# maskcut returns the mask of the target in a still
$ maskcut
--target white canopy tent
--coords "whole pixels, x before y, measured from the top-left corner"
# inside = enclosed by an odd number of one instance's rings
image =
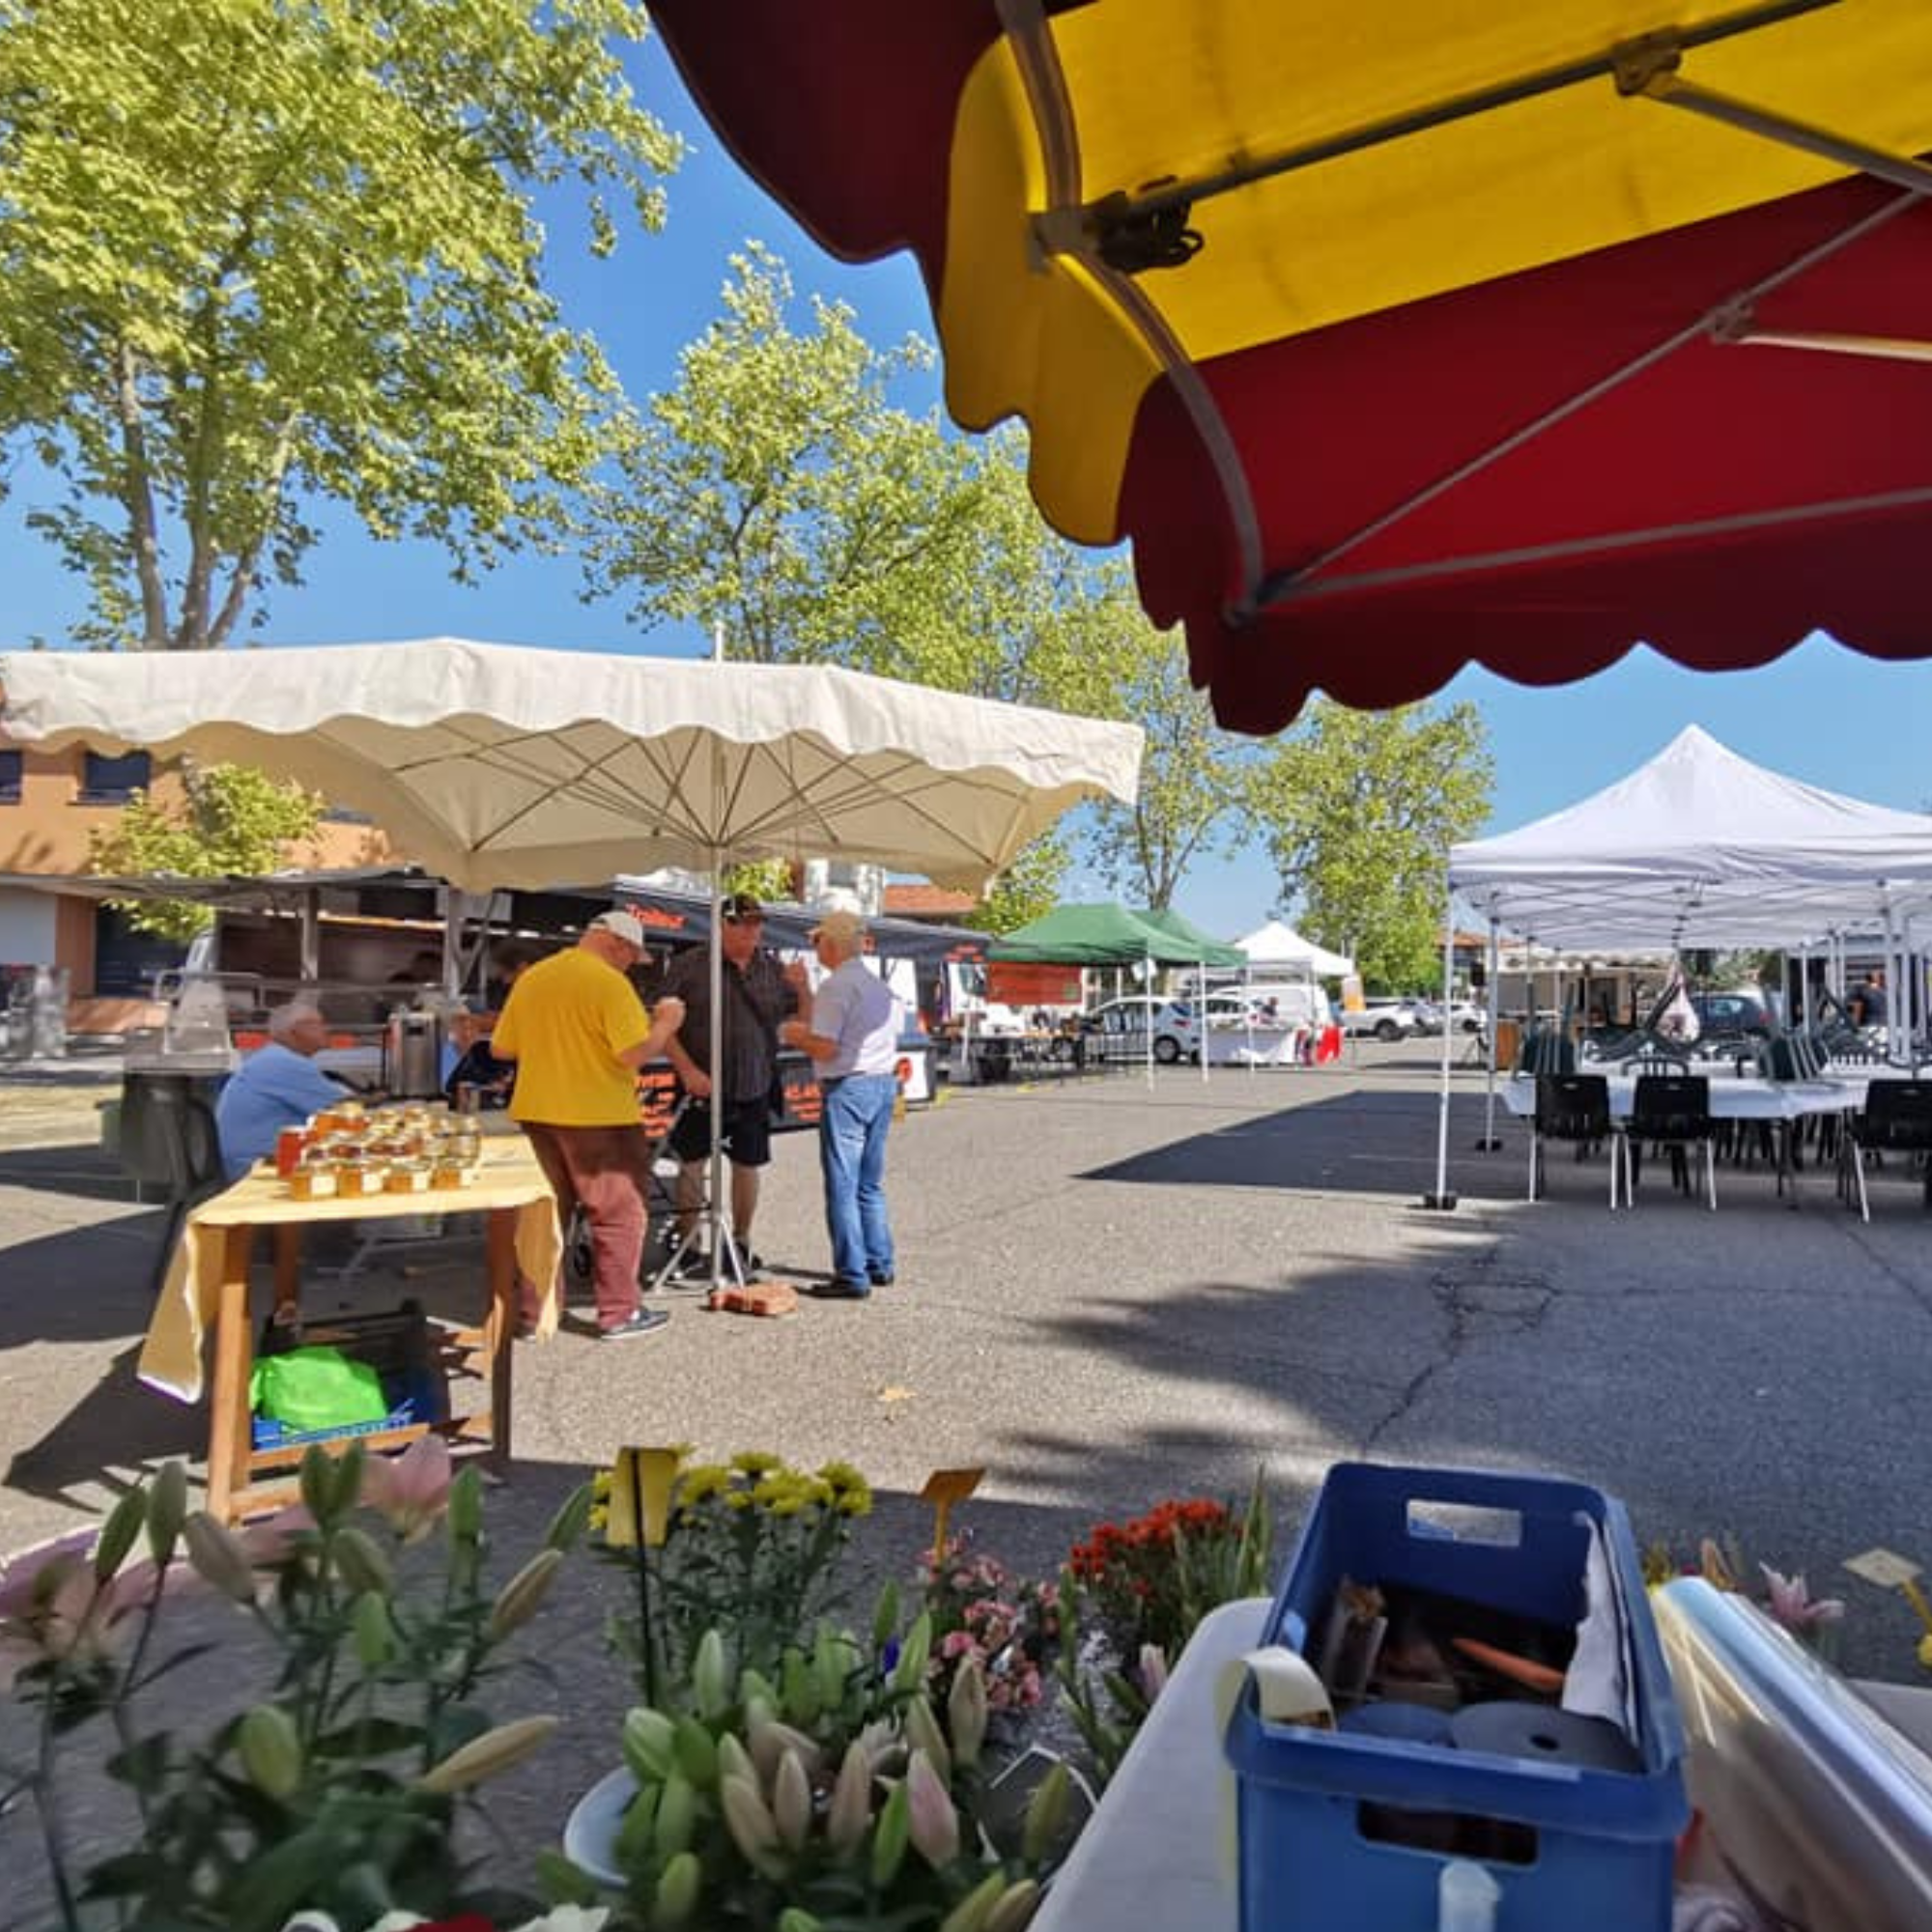
[[[1692,724],[1637,771],[1579,803],[1510,833],[1450,848],[1449,891],[1504,932],[1569,949],[1785,946],[1838,930],[1890,931],[1932,913],[1932,817],[1847,798],[1756,766]]]
[[[1449,905],[1460,899],[1486,918],[1491,930],[1567,950],[1779,947],[1826,944],[1845,932],[1883,933],[1896,988],[1907,984],[1902,959],[1918,929],[1932,932],[1932,817],[1851,799],[1756,766],[1692,724],[1634,773],[1577,804],[1505,835],[1452,846],[1448,866]],[[1450,1061],[1445,1029],[1436,1196],[1445,1200]]]
[[[1329,951],[1303,937],[1279,920],[1271,920],[1257,930],[1234,942],[1254,967],[1274,967],[1296,970],[1314,978],[1327,978],[1350,974],[1355,969],[1352,959]]]

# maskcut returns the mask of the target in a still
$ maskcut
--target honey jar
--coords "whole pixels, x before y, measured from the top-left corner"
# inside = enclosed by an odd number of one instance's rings
[[[333,1166],[318,1162],[297,1165],[287,1177],[290,1198],[299,1201],[310,1201],[335,1197],[338,1191],[336,1171]]]

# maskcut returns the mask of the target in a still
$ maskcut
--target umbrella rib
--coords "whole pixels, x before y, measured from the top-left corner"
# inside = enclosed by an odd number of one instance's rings
[[[909,773],[918,781],[913,786],[892,791],[892,804],[917,816],[923,824],[948,837],[962,853],[981,863],[990,863],[986,855],[958,836],[955,824],[919,802],[919,792],[966,785],[1000,796],[999,788],[958,774],[941,776],[928,774],[919,758],[906,754],[896,771],[871,772],[857,778],[835,762],[818,781],[800,778],[793,766],[778,757],[772,747],[759,747],[781,770],[787,797],[735,833],[738,838],[753,836],[783,823],[787,802],[815,821],[827,847],[850,842],[839,838],[833,817],[845,803],[863,800],[870,792],[893,785],[896,778]]]
[[[639,802],[635,791],[612,780],[597,784],[594,777],[607,770],[611,758],[631,748],[639,751],[671,783],[670,804],[682,804],[685,794],[680,781],[672,777],[643,740],[625,739],[604,757],[592,759],[574,750],[555,731],[525,732],[495,742],[465,732],[461,725],[449,721],[445,726],[459,743],[467,745],[475,761],[541,787],[539,795],[497,822],[487,836],[477,840],[477,851],[498,850],[511,831],[551,801],[561,787],[555,772],[518,754],[526,748],[544,746],[575,763],[576,773],[567,782],[574,794],[620,818],[633,814]],[[392,769],[400,776],[433,769],[451,760],[450,753],[440,752],[432,756],[399,761]],[[668,809],[657,816],[660,827],[668,823],[690,836],[700,836],[701,832]]]
[[[1694,28],[1681,28],[1480,88],[1272,155],[1265,154],[1210,175],[1105,198],[1079,211],[1084,222],[1110,227],[1139,226],[1152,216],[1191,206],[1245,187],[1594,80],[1617,75],[1632,57],[1658,42],[1680,50],[1703,46],[1840,4],[1840,0],[1771,0]]]
[[[1225,498],[1238,551],[1239,582],[1258,584],[1265,562],[1260,522],[1246,469],[1228,425],[1198,368],[1158,309],[1130,275],[1105,261],[1099,225],[1085,216],[1062,228],[1050,213],[1074,207],[1081,186],[1077,127],[1064,71],[1039,0],[999,0],[999,9],[1027,95],[1044,159],[1048,214],[1036,229],[1046,248],[1077,259],[1139,334],[1177,394],[1202,442]]]
[[[1699,339],[1733,340],[1739,327],[1737,320],[1756,299],[1796,278],[1921,204],[1921,197],[1905,192],[1776,270],[1656,345],[1513,432],[1338,541],[1302,565],[1263,578],[1251,606],[1236,611],[1237,617],[1251,617],[1260,610],[1296,600],[1321,588],[1310,582],[1337,559],[1378,536]],[[1452,571],[1461,567],[1454,560],[1415,567],[1419,572]],[[1345,581],[1354,587],[1377,579],[1372,574]]]
[[[1274,605],[1359,592],[1371,588],[1429,582],[1520,565],[1609,554],[1660,542],[1730,535],[1833,518],[1847,518],[1912,508],[1932,503],[1932,487],[1667,525],[1395,567],[1288,586],[1269,600]]]

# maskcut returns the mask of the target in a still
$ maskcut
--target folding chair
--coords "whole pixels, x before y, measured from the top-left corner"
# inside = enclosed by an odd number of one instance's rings
[[[1579,1160],[1587,1148],[1610,1141],[1609,1208],[1614,1212],[1618,1204],[1618,1165],[1615,1124],[1611,1116],[1606,1077],[1595,1074],[1555,1073],[1538,1075],[1530,1145],[1528,1199],[1537,1200],[1544,1192],[1543,1142],[1552,1140],[1577,1144]]]
[[[222,1190],[227,1184],[213,1111],[205,1098],[157,1080],[147,1096],[153,1111],[154,1143],[159,1154],[169,1205],[151,1278],[153,1295],[159,1295],[172,1256],[193,1208]]]
[[[1866,1151],[1894,1151],[1925,1159],[1924,1198],[1927,1208],[1932,1209],[1932,1081],[1875,1079],[1869,1083],[1863,1113],[1850,1118],[1841,1142],[1839,1189],[1848,1206],[1854,1187],[1862,1220],[1869,1221],[1869,1207],[1864,1172]]]
[[[1668,1148],[1672,1155],[1673,1176],[1689,1191],[1687,1153],[1693,1147],[1702,1147],[1704,1159],[1706,1193],[1711,1210],[1716,1212],[1716,1129],[1709,1103],[1709,1081],[1704,1075],[1672,1074],[1639,1074],[1635,1082],[1631,1113],[1624,1126],[1623,1150],[1626,1162],[1626,1196],[1634,1208],[1637,1161],[1634,1151],[1641,1144]]]

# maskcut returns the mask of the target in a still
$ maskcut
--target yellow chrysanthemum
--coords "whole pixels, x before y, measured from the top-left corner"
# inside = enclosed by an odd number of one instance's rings
[[[752,1492],[741,1491],[734,1491],[725,1494],[724,1499],[726,1506],[735,1511],[742,1512],[752,1508],[753,1500]]]
[[[846,1490],[838,1495],[834,1505],[839,1514],[848,1518],[862,1518],[869,1515],[873,1507],[872,1494],[868,1486],[862,1484],[856,1488]]]
[[[868,1486],[863,1474],[849,1462],[835,1460],[823,1463],[816,1473],[837,1494],[849,1490],[867,1491]]]
[[[591,1485],[593,1499],[598,1502],[608,1502],[611,1491],[613,1479],[611,1469],[601,1469],[592,1474]]]
[[[742,1451],[731,1458],[731,1466],[749,1476],[759,1477],[771,1471],[782,1469],[784,1465],[781,1458],[769,1452],[759,1451]]]
[[[678,1476],[674,1492],[677,1505],[686,1508],[693,1507],[709,1497],[731,1491],[735,1478],[731,1469],[720,1464],[700,1464],[682,1471]]]

